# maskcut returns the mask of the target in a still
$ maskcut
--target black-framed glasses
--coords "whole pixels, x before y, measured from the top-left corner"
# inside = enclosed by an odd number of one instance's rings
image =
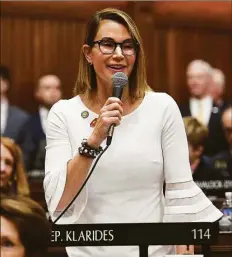
[[[94,41],[93,41],[92,45],[97,44],[98,44],[100,51],[104,54],[110,54],[114,53],[118,45],[120,47],[123,54],[124,55],[135,55],[137,51],[138,45],[138,43],[131,39],[128,39],[120,43],[113,41],[115,40],[109,39],[100,39],[102,40]]]

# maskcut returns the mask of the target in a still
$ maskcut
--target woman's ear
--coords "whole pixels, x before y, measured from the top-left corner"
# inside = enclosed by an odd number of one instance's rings
[[[92,63],[92,56],[91,49],[89,45],[85,44],[84,46],[83,44],[82,50],[88,63],[91,65]]]

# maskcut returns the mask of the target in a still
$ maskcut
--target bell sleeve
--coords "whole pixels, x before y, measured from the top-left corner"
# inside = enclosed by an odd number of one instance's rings
[[[164,173],[166,185],[165,194],[165,202],[163,222],[213,222],[219,220],[223,215],[211,202],[193,180],[189,160],[188,144],[183,121],[178,107],[175,101],[169,96],[167,95],[167,104],[163,116],[162,139],[162,143],[164,167]]]
[[[66,112],[68,112],[67,105],[67,100],[59,100],[51,109],[49,113],[47,121],[46,134],[46,139],[47,143],[46,146],[45,169],[44,187],[46,203],[47,203],[48,210],[52,220],[53,221],[58,217],[62,210],[56,211],[57,207],[63,193],[66,181],[67,167],[68,162],[73,158],[73,153],[70,141],[68,132],[67,119]],[[56,224],[69,224],[77,222],[80,215],[83,211],[85,207],[87,200],[87,191],[85,187],[80,194],[70,207],[60,219]]]

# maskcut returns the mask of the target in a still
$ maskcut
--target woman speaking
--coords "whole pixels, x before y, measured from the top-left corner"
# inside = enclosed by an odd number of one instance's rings
[[[215,208],[193,181],[189,161],[188,148],[184,126],[178,107],[174,100],[165,93],[154,93],[149,87],[146,81],[145,57],[141,39],[137,27],[131,18],[125,12],[115,9],[105,9],[96,13],[87,25],[85,40],[83,45],[80,59],[78,76],[75,88],[75,97],[68,100],[61,100],[53,106],[49,113],[47,127],[47,138],[44,185],[47,204],[53,222],[71,201],[84,182],[94,163],[95,158],[106,147],[108,132],[112,124],[116,125],[112,144],[102,156],[87,184],[68,210],[58,223],[127,223],[216,221],[222,216],[221,212]],[[138,256],[138,248],[134,246],[115,247],[68,247],[67,252],[69,257],[131,257]],[[128,78],[128,82],[123,91],[122,98],[112,97],[112,78],[116,72],[122,72]],[[175,246],[149,246],[149,257],[161,257],[175,252]],[[165,198],[163,192],[163,184],[165,180],[166,186]]]

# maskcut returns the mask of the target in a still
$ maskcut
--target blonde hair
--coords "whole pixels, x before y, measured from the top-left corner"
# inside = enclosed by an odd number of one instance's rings
[[[10,188],[8,189],[9,193],[13,193],[28,196],[30,192],[25,170],[23,162],[21,149],[19,147],[12,139],[5,137],[1,137],[1,144],[9,150],[12,156],[14,161],[13,172],[11,176],[10,182],[11,182]]]
[[[20,240],[25,249],[25,256],[30,257],[39,256],[37,257],[42,257],[46,256],[49,241],[50,237],[50,225],[46,217],[45,211],[43,209],[38,203],[28,197],[20,195],[16,195],[12,196],[1,195],[1,199],[0,214],[2,216],[14,224],[18,232]]]
[[[203,146],[205,143],[206,138],[207,140],[208,134],[208,128],[196,119],[197,118],[192,117],[188,116],[190,117],[184,117],[183,119],[186,133],[187,137],[188,143],[195,148],[198,148],[199,146]]]
[[[85,38],[84,43],[91,46],[97,33],[99,27],[102,20],[111,20],[119,23],[123,25],[127,28],[133,39],[138,45],[138,49],[136,55],[136,60],[131,74],[129,78],[129,94],[132,100],[138,99],[144,97],[146,91],[151,90],[147,83],[146,71],[145,62],[145,56],[144,52],[141,38],[138,30],[134,22],[130,16],[126,13],[120,10],[112,8],[107,8],[95,13],[95,14],[92,18],[87,25]],[[93,67],[89,65],[86,59],[82,50],[81,51],[79,66],[79,70],[76,84],[74,90],[74,95],[82,94],[88,97],[92,92],[96,90],[97,85],[96,80],[96,74]]]

